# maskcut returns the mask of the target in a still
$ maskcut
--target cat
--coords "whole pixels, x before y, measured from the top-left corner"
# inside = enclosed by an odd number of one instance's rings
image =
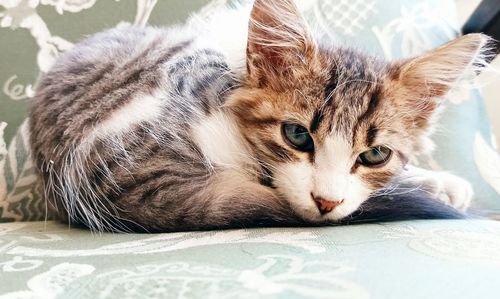
[[[194,17],[185,25],[163,28],[125,26],[99,33],[84,40],[58,58],[51,70],[40,77],[30,112],[30,141],[33,155],[47,199],[61,221],[100,231],[129,232],[159,232],[271,225],[317,225],[419,218],[462,218],[474,195],[470,183],[454,175],[422,169],[409,165],[409,158],[432,149],[430,136],[443,97],[468,74],[483,68],[490,38],[481,34],[465,35],[421,56],[390,62],[318,37],[312,32],[292,0],[255,0],[245,20],[228,10],[207,20]],[[242,23],[243,33],[229,36],[224,30],[229,26],[236,28]]]

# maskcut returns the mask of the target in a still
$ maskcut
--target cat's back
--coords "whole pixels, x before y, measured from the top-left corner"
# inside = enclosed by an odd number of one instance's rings
[[[232,82],[227,65],[222,54],[202,41],[191,31],[181,27],[163,28],[125,26],[99,33],[83,41],[60,57],[49,72],[40,77],[30,116],[30,123],[34,148],[68,148],[70,144],[89,142],[107,135],[120,134],[140,124],[158,121],[161,117],[171,122],[182,121],[196,121],[196,117],[213,109],[220,105],[218,94],[231,88]]]
[[[159,28],[126,26],[109,30],[90,37],[59,57],[50,71],[40,78],[30,112],[30,139],[34,161],[41,173],[46,196],[52,200],[56,208],[86,215],[92,212],[71,206],[83,201],[96,202],[98,197],[112,201],[126,199],[132,201],[148,194],[147,183],[137,184],[141,179],[152,181],[151,190],[157,190],[156,184],[169,184],[170,175],[159,175],[158,171],[189,177],[197,175],[201,179],[208,173],[198,146],[189,135],[191,128],[221,108],[226,93],[233,88],[235,82],[224,55],[190,28],[182,27]],[[89,226],[98,221],[86,220]],[[193,167],[185,167],[187,161]]]

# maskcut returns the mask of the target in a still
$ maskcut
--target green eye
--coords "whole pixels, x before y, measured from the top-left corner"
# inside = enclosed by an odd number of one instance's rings
[[[295,124],[283,124],[282,129],[282,134],[286,142],[296,149],[300,151],[309,152],[314,150],[314,143],[307,129],[301,125]]]
[[[380,166],[385,163],[390,159],[392,152],[389,148],[382,146],[378,146],[371,148],[371,149],[360,154],[357,159],[357,163],[358,163],[365,166],[372,167]]]

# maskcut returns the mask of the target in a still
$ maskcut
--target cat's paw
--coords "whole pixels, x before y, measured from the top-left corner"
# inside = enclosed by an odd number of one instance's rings
[[[408,183],[414,187],[429,193],[430,196],[447,204],[461,211],[466,211],[470,206],[474,194],[472,186],[469,182],[462,178],[448,173],[428,170],[412,166],[408,166],[403,173],[403,182]]]
[[[430,172],[424,177],[419,179],[420,183],[424,185],[423,189],[431,193],[431,196],[463,212],[469,208],[474,194],[472,186],[469,182],[462,178],[445,172]]]
[[[441,172],[436,174],[438,182],[436,192],[437,198],[446,203],[461,211],[465,211],[469,208],[474,194],[472,186],[468,181],[457,176],[443,172]]]

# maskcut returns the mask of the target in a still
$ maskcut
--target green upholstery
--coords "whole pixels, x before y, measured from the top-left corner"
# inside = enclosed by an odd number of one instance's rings
[[[0,294],[0,298],[263,298],[344,298],[348,299],[367,298],[497,298],[500,276],[500,221],[462,221],[424,221],[317,228],[280,228],[187,233],[114,235],[110,234],[93,235],[84,230],[68,229],[66,225],[38,222],[16,222],[0,225]]]

